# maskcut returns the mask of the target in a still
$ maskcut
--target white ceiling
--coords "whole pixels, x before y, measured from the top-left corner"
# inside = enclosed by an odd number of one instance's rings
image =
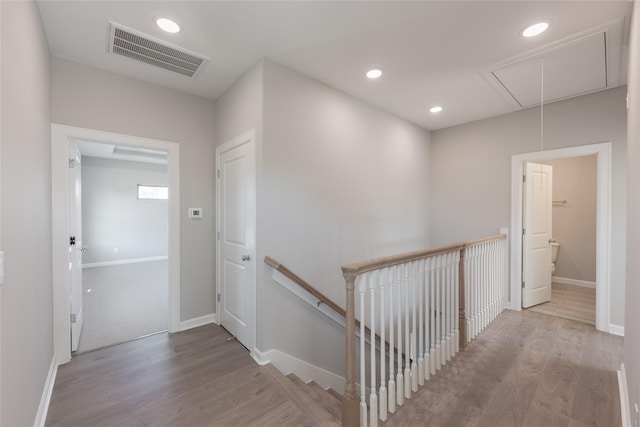
[[[268,58],[300,72],[428,129],[433,130],[510,112],[522,108],[505,88],[486,73],[521,60],[552,50],[604,29],[612,34],[605,37],[606,51],[602,53],[602,41],[583,46],[585,51],[578,61],[568,49],[568,56],[555,58],[560,70],[552,85],[566,93],[558,99],[602,89],[603,67],[606,67],[606,89],[626,83],[626,34],[633,3],[629,1],[375,1],[371,2],[307,1],[68,1],[42,0],[38,5],[53,55],[193,94],[214,99],[260,58]],[[200,73],[193,79],[107,52],[109,20],[210,58]],[[526,98],[528,92],[539,93],[539,74],[515,71],[511,75]],[[552,21],[550,29],[539,37],[527,39],[519,35],[526,25],[541,19]],[[170,17],[181,25],[182,31],[176,34],[165,33],[154,25],[154,17]],[[594,75],[584,76],[585,68],[598,63],[598,54],[605,54],[606,63]],[[363,75],[370,67],[380,67],[385,73],[376,81],[367,80]],[[574,76],[594,79],[575,89],[564,87],[575,82]],[[436,115],[428,113],[428,107],[439,104],[445,110]],[[527,76],[535,80],[528,89]],[[548,78],[554,81],[550,67]],[[591,48],[600,50],[592,55]]]

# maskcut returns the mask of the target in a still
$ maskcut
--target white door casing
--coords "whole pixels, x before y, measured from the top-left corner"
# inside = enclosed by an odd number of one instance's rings
[[[522,221],[522,195],[523,191],[522,178],[523,164],[528,161],[534,162],[590,155],[597,155],[597,188],[596,253],[596,330],[611,332],[615,331],[615,326],[610,324],[610,310],[609,306],[612,276],[611,265],[611,203],[612,157],[612,143],[604,142],[551,150],[513,155],[511,159],[511,230],[521,230],[523,226]],[[521,310],[522,276],[522,232],[511,232],[510,237],[510,251],[509,255],[510,275],[509,307],[513,310]]]
[[[82,235],[81,179],[81,157],[76,142],[70,139],[69,144],[69,223],[70,239],[74,239],[69,245],[70,292],[69,304],[70,302],[71,324],[71,351],[77,351],[83,323],[83,295],[82,272],[82,254],[83,250]]]
[[[522,270],[523,282],[522,307],[525,308],[550,301],[551,297],[551,262],[550,241],[552,237],[552,166],[533,163],[525,163],[523,209],[523,261]]]
[[[70,195],[68,167],[69,153],[69,140],[81,140],[166,151],[168,155],[169,199],[168,262],[169,290],[169,332],[177,332],[180,328],[180,155],[179,144],[170,142],[57,124],[51,124],[52,138],[52,264],[53,294],[53,319],[54,351],[57,364],[63,364],[71,361],[71,313],[69,299],[71,292],[71,285],[69,265],[70,209],[69,199]]]
[[[219,323],[232,334],[255,356],[256,286],[256,261],[255,256],[256,212],[255,143],[255,132],[251,130],[218,147],[216,151],[217,185],[217,283],[218,300],[217,309]]]

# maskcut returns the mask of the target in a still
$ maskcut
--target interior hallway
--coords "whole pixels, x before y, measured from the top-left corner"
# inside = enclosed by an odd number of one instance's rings
[[[595,288],[582,287],[578,286],[559,283],[552,283],[552,290],[551,301],[528,308],[527,310],[582,322],[595,326],[596,292]]]

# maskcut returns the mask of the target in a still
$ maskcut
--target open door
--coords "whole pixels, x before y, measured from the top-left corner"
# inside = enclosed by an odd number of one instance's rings
[[[82,244],[81,187],[81,157],[77,145],[75,141],[69,141],[69,223],[70,239],[69,244],[70,296],[71,351],[77,351],[83,322],[83,308],[82,299],[83,295],[82,276],[82,253],[85,249]]]
[[[551,297],[551,250],[550,241],[552,237],[552,166],[533,163],[525,163],[523,202],[523,244],[522,276],[523,280],[522,307],[525,308],[550,301]]]

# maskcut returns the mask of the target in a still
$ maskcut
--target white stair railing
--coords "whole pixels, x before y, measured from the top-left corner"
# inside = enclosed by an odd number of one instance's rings
[[[349,265],[342,268],[347,284],[347,330],[354,331],[356,311],[360,317],[359,404],[356,397],[355,333],[347,333],[347,373],[343,412],[343,425],[376,427],[379,420],[384,421],[402,405],[461,349],[465,349],[468,343],[503,311],[506,301],[506,235],[499,235],[483,239],[430,250],[413,252]],[[365,322],[369,329],[369,343],[376,343],[376,331],[380,331],[380,343],[378,347],[366,343]]]

